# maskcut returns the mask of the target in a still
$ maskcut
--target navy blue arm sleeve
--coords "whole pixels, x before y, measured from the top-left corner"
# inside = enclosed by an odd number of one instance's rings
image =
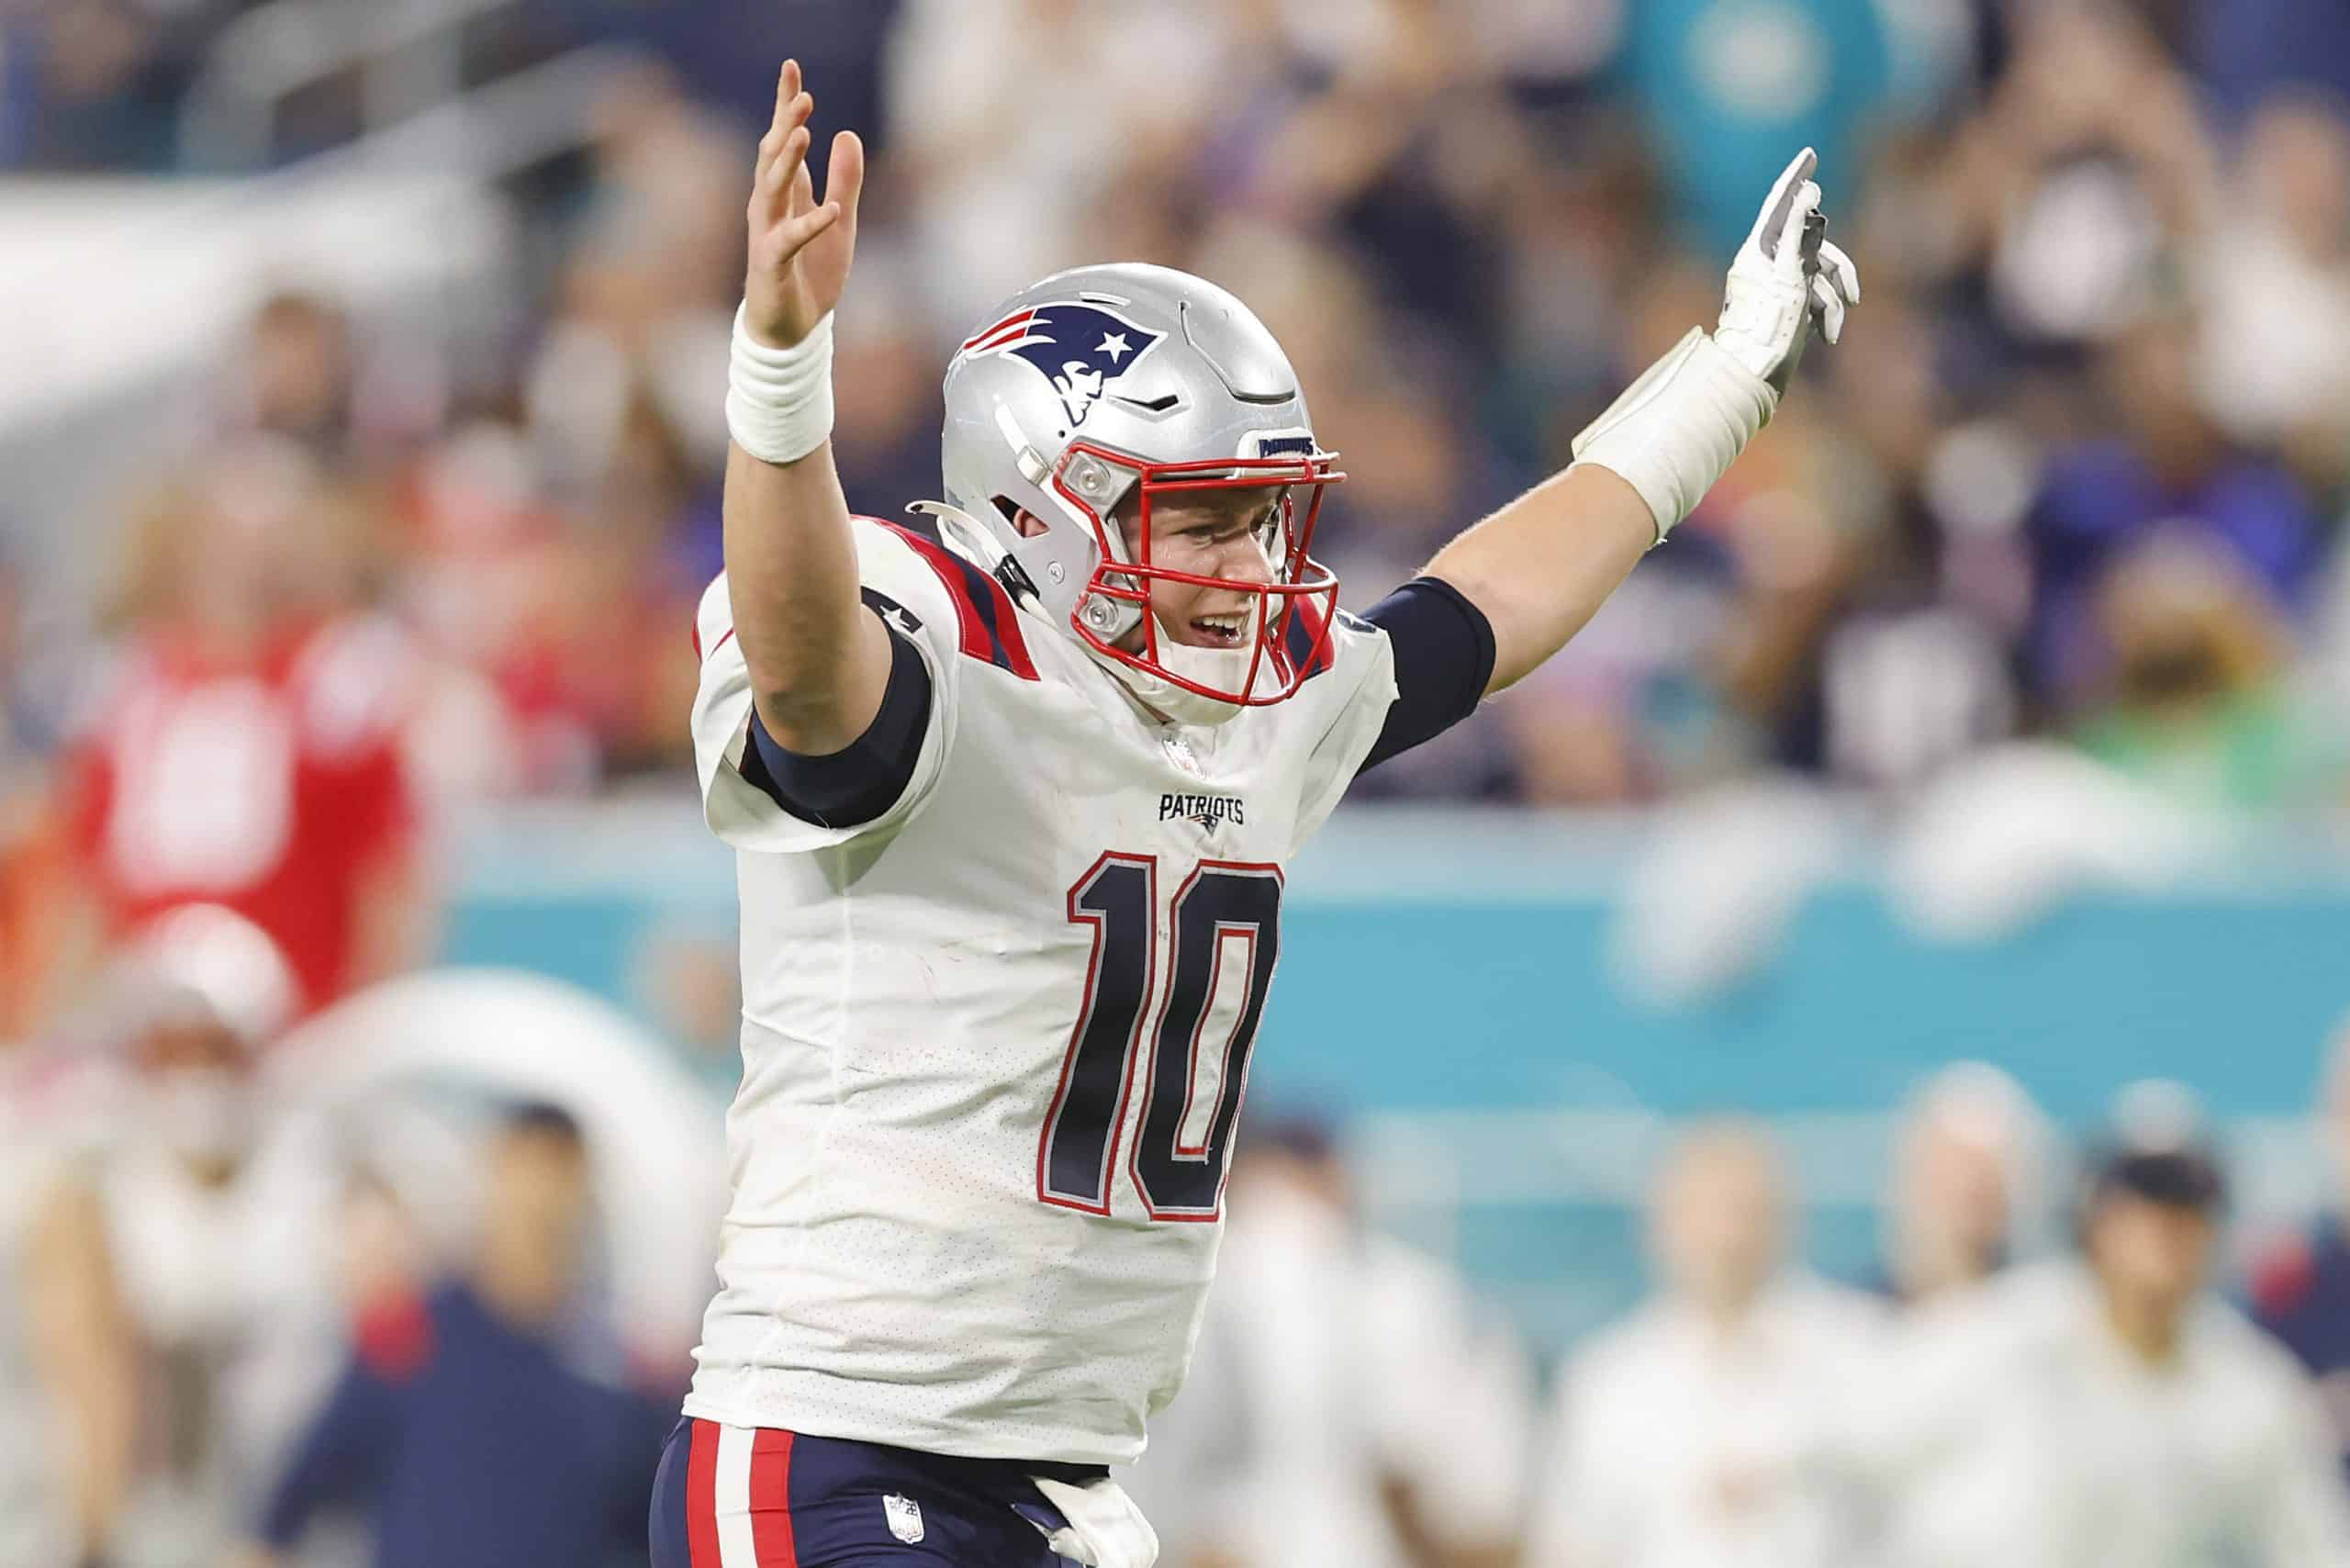
[[[294,1545],[313,1515],[330,1507],[363,1507],[370,1502],[386,1469],[399,1422],[399,1394],[355,1356],[347,1365],[328,1403],[308,1429],[269,1496],[257,1527],[261,1540],[280,1551]]]
[[[881,705],[865,733],[841,752],[811,756],[789,751],[768,734],[755,708],[741,774],[791,815],[823,827],[851,827],[878,819],[900,799],[916,771],[932,703],[931,678],[923,658],[907,638],[891,629],[892,662]]]
[[[1424,576],[1408,581],[1368,611],[1363,618],[1385,632],[1393,648],[1397,693],[1380,734],[1360,773],[1434,737],[1474,711],[1492,677],[1495,656],[1494,634],[1487,616],[1450,584]]]

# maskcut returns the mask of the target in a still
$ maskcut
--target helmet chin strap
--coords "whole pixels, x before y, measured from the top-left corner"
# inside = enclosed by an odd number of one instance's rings
[[[1203,694],[1108,655],[1081,641],[1080,645],[1104,668],[1124,684],[1137,700],[1162,717],[1179,723],[1213,726],[1227,722],[1242,711],[1241,704]],[[1254,649],[1248,647],[1226,649],[1200,647],[1179,643],[1163,637],[1157,659],[1166,669],[1185,679],[1224,690],[1238,690],[1248,676]]]

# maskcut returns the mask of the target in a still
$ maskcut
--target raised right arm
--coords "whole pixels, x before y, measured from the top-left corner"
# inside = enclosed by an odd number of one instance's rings
[[[813,104],[796,60],[781,68],[774,120],[761,142],[748,212],[749,240],[744,307],[735,327],[728,410],[732,442],[723,492],[723,544],[734,631],[751,678],[756,715],[772,740],[790,752],[816,756],[842,751],[863,734],[880,708],[892,661],[889,633],[860,601],[856,546],[830,445],[832,318],[850,271],[865,166],[862,144],[852,131],[833,140],[824,204],[816,205],[807,164]]]

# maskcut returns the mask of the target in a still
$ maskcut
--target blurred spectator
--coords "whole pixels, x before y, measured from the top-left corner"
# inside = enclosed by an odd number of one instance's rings
[[[587,1378],[566,1361],[560,1341],[566,1310],[576,1305],[593,1200],[586,1147],[571,1116],[550,1104],[515,1110],[490,1141],[478,1237],[469,1268],[424,1296],[376,1300],[366,1312],[352,1356],[260,1514],[259,1540],[245,1561],[264,1565],[296,1546],[314,1517],[330,1508],[357,1508],[374,1517],[378,1568],[505,1568],[526,1563],[591,1565],[622,1551],[640,1551],[666,1409]]]
[[[2007,1074],[1986,1064],[1967,1062],[1942,1070],[1914,1099],[1897,1137],[1882,1290],[1907,1307],[1928,1304],[1985,1282],[2013,1261],[2026,1207],[2034,1201],[2041,1153],[2039,1115],[2020,1087]]]
[[[2314,44],[2331,36],[2322,4],[1994,6],[1972,0],[1592,0],[1564,8],[1508,0],[1220,0],[1174,15],[1138,0],[909,0],[894,6],[807,0],[772,38],[811,63],[825,121],[886,136],[838,368],[839,451],[854,505],[883,516],[935,486],[936,358],[996,297],[1057,266],[1115,252],[1203,270],[1251,299],[1291,349],[1327,442],[1354,454],[1320,542],[1360,601],[1416,567],[1448,532],[1566,459],[1566,441],[1626,375],[1709,308],[1721,253],[1743,232],[1748,190],[1805,139],[1818,145],[1871,283],[1871,313],[1819,375],[1835,395],[1790,407],[1679,538],[1558,661],[1438,746],[1370,777],[1370,792],[1604,804],[1671,795],[1768,765],[1902,791],[2017,730],[2072,732],[2142,772],[2195,774],[2176,754],[2230,754],[2221,799],[2295,800],[2249,758],[2308,715],[2279,709],[2315,577],[2337,554],[2319,521],[2350,495],[2350,138]],[[420,438],[385,565],[390,606],[415,620],[430,660],[404,676],[411,757],[431,799],[580,790],[682,760],[672,709],[689,669],[675,626],[715,566],[723,343],[737,287],[745,110],[764,114],[772,64],[742,24],[571,0],[532,13],[540,40],[635,38],[662,55],[580,112],[586,158],[519,185],[526,293],[513,330],[442,349],[494,398],[393,399],[378,355],[356,362],[356,327],[328,301],[285,290],[263,306],[214,426],[278,433],[377,480],[393,434]],[[2114,689],[2107,577],[2168,526],[2241,558],[2276,680],[2199,702],[2196,739]],[[118,166],[103,125],[165,106],[233,6],[83,0],[11,12],[0,74],[34,91],[17,120]],[[2174,50],[2186,46],[2228,100],[2224,123],[2208,117]],[[524,62],[466,34],[467,72]]]
[[[48,4],[10,6],[0,19],[0,62],[9,122],[0,144],[0,162],[46,171],[159,171],[168,166],[175,148],[177,98],[185,84],[184,63],[169,57],[162,8],[127,0],[51,0]]]
[[[1168,1568],[1498,1568],[1514,1559],[1531,1403],[1530,1375],[1516,1340],[1480,1310],[1459,1275],[1441,1263],[1360,1226],[1345,1173],[1326,1132],[1308,1121],[1266,1124],[1248,1134],[1232,1182],[1230,1219],[1194,1369],[1180,1398],[1152,1421],[1151,1448],[1132,1483],[1162,1535]]]
[[[2316,1381],[2346,1469],[2350,1469],[2350,1029],[2337,1035],[2322,1090],[2321,1131],[2331,1169],[2333,1203],[2301,1235],[2272,1245],[2253,1260],[2250,1274],[2252,1311],[2256,1321],[2289,1349]]]
[[[2304,608],[2320,559],[2321,522],[2296,480],[2274,463],[2235,452],[2202,411],[2193,387],[2194,323],[2169,316],[2135,328],[2119,342],[2103,364],[2104,385],[2122,415],[2123,436],[2085,442],[2053,456],[2027,522],[2037,583],[2029,643],[2031,673],[2042,699],[2060,711],[2076,710],[2114,675],[2122,651],[2114,645],[2116,628],[2099,622],[2099,600],[2117,565],[2159,534],[2182,536],[2228,562],[2250,593],[2240,613],[2266,622]]]
[[[890,29],[901,0],[795,0],[787,7],[709,8],[643,6],[635,0],[554,0],[540,9],[562,15],[575,34],[588,40],[617,40],[654,50],[689,85],[695,97],[721,108],[743,124],[763,125],[771,114],[777,67],[787,54],[801,60],[810,82],[822,84],[817,127],[818,145],[828,141],[831,128],[856,127],[878,142],[890,117],[878,87],[879,44]]]
[[[300,444],[322,464],[332,465],[347,457],[353,431],[356,375],[349,320],[337,307],[318,296],[283,290],[266,297],[251,320],[241,353],[232,360],[233,380],[227,392],[229,431],[273,434]]]
[[[1925,206],[1899,208],[1920,226],[1915,236],[1895,236],[1951,288],[1947,303],[1962,319],[1980,312],[1977,338],[1953,370],[1969,380],[1984,373],[2011,378],[2053,417],[2077,414],[2076,394],[2063,382],[2081,346],[2098,343],[2130,326],[2158,302],[2181,251],[2215,220],[2215,152],[2191,91],[2137,10],[2111,0],[2079,3],[2001,8],[2012,19],[2011,51],[1981,111],[1956,128],[1939,174],[1918,192]]]
[[[46,716],[40,712],[29,685],[31,650],[28,644],[28,598],[31,586],[15,547],[0,536],[0,801],[22,796],[31,783],[52,742]],[[0,815],[0,843],[8,838],[6,815]]]
[[[2199,267],[2204,327],[2198,345],[2198,391],[2213,420],[2237,442],[2280,449],[2289,467],[2319,494],[2342,497],[2344,460],[2350,460],[2350,124],[2342,103],[2312,96],[2278,98],[2260,106],[2246,129],[2230,184],[2231,211],[2209,237]]]
[[[118,1550],[129,1563],[199,1562],[215,1549],[327,1372],[336,1317],[332,1270],[339,1177],[318,1125],[279,1115],[259,1082],[259,1057],[293,1013],[296,980],[265,934],[224,909],[188,906],[140,930],[106,972],[105,1002],[87,1025],[118,1045],[129,1076],[97,1145],[49,1189],[29,1261],[41,1330],[36,1340],[44,1379],[72,1412],[62,1479],[86,1548]]]
[[[55,854],[44,803],[46,767],[53,739],[30,689],[26,627],[26,580],[5,538],[0,538],[0,1044],[29,1032],[39,1005],[39,985],[53,962],[47,951]]]
[[[92,1132],[93,1073],[85,1058],[14,1039],[0,1028],[0,1565],[30,1568],[95,1560],[119,1512],[135,1417],[127,1334],[103,1241],[103,1218],[82,1162]]]
[[[68,767],[67,800],[84,894],[104,929],[116,932],[183,903],[223,903],[255,922],[286,951],[307,1009],[409,961],[422,933],[413,795],[400,744],[413,657],[400,633],[364,612],[376,568],[372,515],[361,498],[328,482],[306,455],[274,442],[231,447],[153,498],[137,521],[111,616],[122,640],[113,669],[85,703]]]
[[[928,305],[934,343],[951,345],[995,303],[1047,274],[1096,257],[1087,220],[1124,182],[1162,190],[1161,162],[1181,152],[1213,105],[1246,106],[1239,90],[1221,83],[1215,69],[1221,40],[1214,7],[1170,10],[1144,0],[908,0],[890,42],[882,84],[898,114],[891,179],[877,169],[874,188],[905,203],[912,255],[922,270],[910,301]]]
[[[2200,72],[2220,106],[2239,122],[2265,99],[2282,89],[2311,88],[2340,101],[2350,101],[2350,14],[2330,0],[2227,0],[2191,6],[2193,50]]]
[[[2171,1107],[2147,1116],[2126,1102],[2112,1147],[2095,1155],[2076,1215],[2081,1258],[2020,1271],[1910,1319],[1842,1434],[1849,1462],[1880,1491],[1891,1568],[1947,1568],[1993,1562],[2061,1568],[2112,1562],[2170,1568],[2222,1562],[2285,1568],[2341,1562],[2350,1549],[2350,1519],[2333,1467],[2332,1439],[2307,1381],[2284,1351],[2210,1291],[2222,1193],[2219,1165]]]
[[[2097,624],[2110,658],[2109,705],[2077,732],[2084,749],[2112,767],[2198,805],[2268,808],[2317,803],[2338,796],[2344,765],[2344,734],[2330,712],[2297,699],[2279,679],[2290,633],[2280,624],[2274,605],[2233,559],[2190,537],[2160,536],[2130,552],[2105,576],[2096,608]]]
[[[1580,1347],[1563,1370],[1550,1449],[1537,1483],[1539,1509],[1528,1568],[1604,1563],[1628,1568],[1839,1564],[1853,1560],[1855,1519],[1802,1462],[1818,1427],[1859,1368],[1877,1324],[1869,1304],[1786,1266],[1788,1198],[1779,1152],[1753,1127],[1719,1123],[1689,1130],[1670,1154],[1653,1193],[1650,1238],[1661,1294],[1633,1316]]]

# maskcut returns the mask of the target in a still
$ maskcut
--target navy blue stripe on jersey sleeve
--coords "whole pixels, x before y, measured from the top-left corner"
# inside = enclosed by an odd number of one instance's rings
[[[891,667],[881,705],[865,733],[842,751],[816,756],[790,752],[768,734],[755,708],[741,771],[744,778],[793,816],[817,825],[835,828],[855,826],[879,819],[901,796],[916,772],[933,700],[929,670],[909,639],[891,629]]]
[[[1474,711],[1492,677],[1495,657],[1494,637],[1487,617],[1453,586],[1438,578],[1423,577],[1405,583],[1368,611],[1364,619],[1380,627],[1391,640],[1397,692],[1381,732],[1360,772],[1437,736]]]

